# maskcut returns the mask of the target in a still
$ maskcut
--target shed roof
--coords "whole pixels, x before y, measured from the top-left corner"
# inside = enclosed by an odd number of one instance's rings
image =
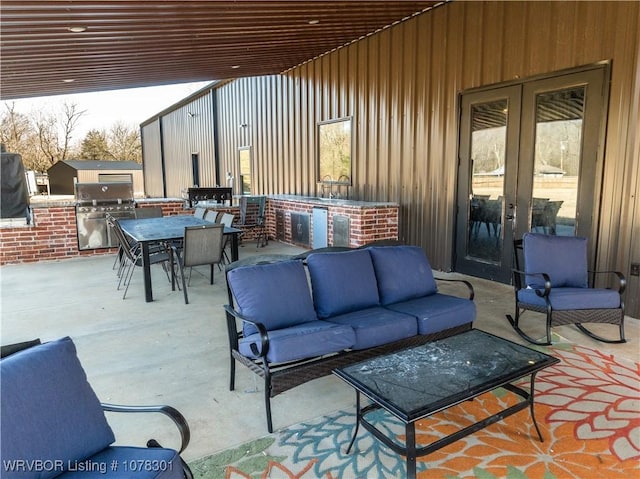
[[[61,162],[77,170],[142,170],[142,165],[139,164],[133,161],[111,161],[89,160],[65,160]]]

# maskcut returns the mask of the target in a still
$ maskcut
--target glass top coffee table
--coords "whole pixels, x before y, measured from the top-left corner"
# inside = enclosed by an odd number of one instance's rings
[[[416,458],[433,452],[529,406],[532,420],[541,442],[542,437],[534,416],[534,383],[537,372],[558,362],[556,358],[482,331],[474,329],[463,333],[426,344],[381,356],[342,368],[334,369],[334,373],[356,389],[357,424],[347,452],[353,447],[360,423],[378,439],[397,453],[406,456],[407,478],[416,478]],[[461,429],[424,447],[416,447],[415,422],[423,418],[490,391],[502,387],[522,398],[522,401],[476,423]],[[384,434],[365,418],[367,413],[382,408],[405,423],[406,444],[400,444]],[[528,391],[511,383],[530,375],[530,387]],[[361,407],[360,393],[366,396],[373,402],[365,407]]]

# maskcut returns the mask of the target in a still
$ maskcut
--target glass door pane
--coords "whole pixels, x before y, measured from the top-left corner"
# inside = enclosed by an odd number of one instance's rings
[[[583,129],[585,86],[537,94],[536,98],[533,184],[532,193],[530,231],[554,235],[572,236],[576,234],[576,218],[578,195],[578,180],[580,173]]]
[[[505,157],[507,133],[507,120],[508,104],[507,99],[501,99],[493,102],[474,105],[471,108],[471,152],[472,168],[471,189],[469,205],[469,219],[467,229],[468,240],[466,250],[466,257],[497,263],[501,260],[502,238],[501,232],[504,191]]]
[[[521,86],[509,86],[486,91],[464,94],[461,98],[460,139],[459,147],[458,208],[455,257],[456,271],[502,281],[509,280],[511,264],[511,245],[513,238],[513,224],[515,203]]]

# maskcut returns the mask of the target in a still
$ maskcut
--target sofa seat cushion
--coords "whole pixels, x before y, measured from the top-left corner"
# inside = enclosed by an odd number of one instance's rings
[[[414,336],[417,334],[417,324],[414,317],[387,309],[382,307],[373,307],[333,317],[325,321],[352,327],[355,332],[355,341],[351,349],[358,350],[373,347]]]
[[[470,300],[458,297],[438,293],[432,295],[386,306],[390,310],[410,315],[417,320],[418,332],[423,335],[427,334],[436,333],[443,330],[474,322],[476,315],[476,307],[474,302]]]
[[[429,295],[437,293],[437,287],[430,264],[422,248],[415,246],[387,246],[385,247],[373,247],[367,248],[371,255],[377,280],[381,304],[386,305]]]
[[[549,298],[552,308],[556,310],[606,309],[620,308],[620,295],[616,290],[605,289],[575,288],[552,288]],[[518,291],[517,296],[519,302],[535,305],[542,307],[546,307],[545,299],[537,295],[534,289],[523,289]]]
[[[76,349],[71,339],[67,337],[18,352],[0,361],[0,415],[2,422],[0,442],[2,461],[23,460],[29,465],[36,461],[51,461],[64,467],[70,462],[85,459],[109,446],[115,439],[98,399],[90,385],[76,353]],[[43,479],[61,474],[60,468],[51,467],[46,469],[20,472],[16,477]],[[14,477],[9,471],[3,471],[2,477],[10,477]]]
[[[586,288],[588,284],[587,245],[587,238],[581,237],[546,235],[534,233],[524,233],[523,238],[523,248],[525,273],[545,273],[549,275],[553,287],[567,287]],[[527,275],[526,284],[533,288],[544,288],[544,280],[542,276],[534,275]]]
[[[267,330],[275,330],[298,324],[317,320],[303,264],[300,260],[272,263],[239,267],[228,271],[227,278],[230,287],[236,301],[238,311],[247,318],[263,324]],[[256,328],[246,322],[243,326],[244,335],[249,336],[257,332]]]
[[[322,319],[362,309],[379,305],[378,287],[370,254],[368,250],[352,250],[354,251],[309,254],[307,262],[312,287],[314,304],[318,317]]]
[[[58,479],[84,479],[107,478],[148,479],[184,479],[181,459],[176,451],[171,449],[115,446],[111,446],[85,460],[72,463],[69,471],[61,475]]]
[[[355,341],[355,334],[352,328],[346,326],[319,320],[309,322],[281,329],[269,331],[269,349],[267,353],[267,361],[274,363],[279,363],[314,357],[337,352],[351,348]],[[257,333],[239,340],[239,352],[246,357],[255,358],[256,356],[250,348],[253,343],[261,353],[261,336]]]

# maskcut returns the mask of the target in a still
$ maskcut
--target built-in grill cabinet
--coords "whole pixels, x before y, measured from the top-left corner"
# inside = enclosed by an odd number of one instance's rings
[[[75,187],[76,197],[76,211],[78,242],[78,250],[85,250],[116,247],[118,243],[114,233],[107,223],[106,217],[107,213],[118,219],[130,219],[135,217],[135,203],[133,197],[133,184],[129,182],[110,182],[108,183],[76,183]]]

